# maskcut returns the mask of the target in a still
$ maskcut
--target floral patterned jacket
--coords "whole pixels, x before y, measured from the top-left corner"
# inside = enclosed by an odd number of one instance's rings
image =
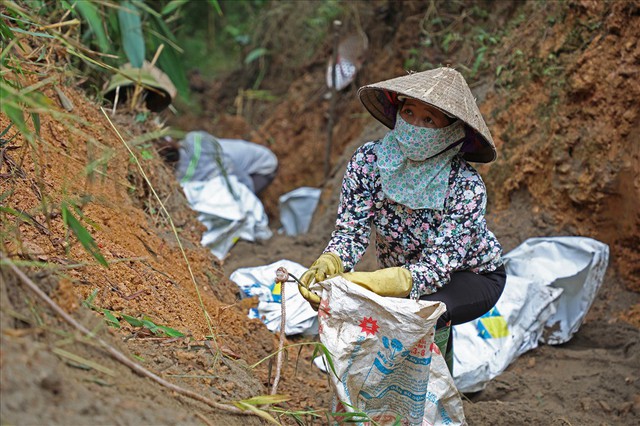
[[[449,183],[450,187],[443,211],[426,209],[413,210],[386,198],[382,190],[375,154],[376,141],[366,143],[357,149],[349,163],[343,179],[341,196],[335,228],[325,251],[337,254],[342,260],[346,271],[353,270],[369,245],[372,226],[375,230],[376,250],[379,265],[383,268],[397,266],[408,268],[412,274],[413,286],[410,297],[416,299],[422,295],[434,293],[449,281],[451,273],[458,270],[469,270],[476,273],[492,272],[502,265],[502,248],[493,233],[487,228],[484,216],[487,202],[486,189],[479,173],[460,156],[453,158]]]

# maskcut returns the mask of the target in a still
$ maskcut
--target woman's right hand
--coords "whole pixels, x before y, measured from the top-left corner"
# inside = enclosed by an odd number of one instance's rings
[[[342,261],[336,254],[329,252],[322,254],[300,278],[299,290],[301,294],[311,305],[317,311],[320,301],[320,296],[309,290],[309,288],[313,283],[323,281],[327,278],[344,272]]]

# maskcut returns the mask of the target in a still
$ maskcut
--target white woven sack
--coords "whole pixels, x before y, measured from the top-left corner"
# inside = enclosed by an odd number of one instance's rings
[[[442,303],[379,296],[340,277],[336,277],[319,284],[322,288],[322,300],[319,311],[319,333],[321,341],[331,353],[336,375],[329,371],[333,388],[339,403],[334,411],[362,412],[379,424],[394,424],[398,418],[406,425],[426,425],[441,424],[456,425],[465,424],[462,402],[440,352],[433,342],[436,321],[446,308]]]

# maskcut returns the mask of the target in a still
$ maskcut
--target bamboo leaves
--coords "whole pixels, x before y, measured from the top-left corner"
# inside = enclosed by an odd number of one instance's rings
[[[155,52],[162,43],[170,47],[164,50],[158,59],[158,65],[171,79],[179,93],[186,97],[188,96],[189,86],[184,64],[184,59],[179,55],[184,52],[178,45],[175,37],[163,19],[153,15],[150,21],[156,26],[152,34],[155,36],[149,38],[149,47]]]
[[[87,1],[78,1],[74,3],[75,8],[89,26],[90,30],[89,35],[94,35],[101,52],[106,53],[110,52],[110,43],[107,34],[104,30],[103,23],[98,10],[94,3]]]
[[[97,243],[88,231],[73,214],[67,202],[63,202],[61,206],[62,217],[65,224],[72,232],[85,249],[89,253],[102,265],[108,268],[109,266],[107,262],[101,253]]]
[[[16,126],[20,133],[28,137],[33,135],[28,126],[28,121],[23,113],[27,112],[30,116],[33,123],[35,134],[39,135],[40,129],[40,116],[38,110],[47,110],[52,101],[39,91],[28,92],[28,89],[21,89],[17,87],[15,82],[0,77],[0,98],[2,101],[0,104],[0,111],[8,116],[12,123]]]
[[[105,322],[110,326],[117,328],[121,327],[120,321],[124,320],[127,323],[132,327],[148,330],[151,334],[156,335],[173,338],[178,337],[185,337],[185,334],[173,328],[166,326],[156,324],[145,315],[142,320],[122,313],[116,313],[103,308],[101,310],[105,316]]]
[[[95,289],[86,299],[82,301],[82,305],[90,309],[103,314],[107,325],[116,328],[121,328],[121,321],[124,321],[132,327],[148,330],[151,334],[174,338],[177,337],[185,337],[185,334],[168,326],[158,325],[147,316],[143,315],[141,319],[122,313],[115,312],[108,309],[100,308],[94,305],[94,301],[100,289]]]
[[[118,11],[118,16],[122,41],[123,48],[128,59],[132,66],[136,68],[141,68],[145,59],[145,43],[143,37],[141,15],[137,8],[130,1],[123,1]]]

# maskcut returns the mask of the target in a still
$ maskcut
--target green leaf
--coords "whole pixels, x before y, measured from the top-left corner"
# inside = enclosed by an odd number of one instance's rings
[[[172,0],[161,10],[161,15],[165,16],[171,13],[182,6],[188,2],[188,0]]]
[[[82,301],[82,305],[90,309],[94,309],[96,307],[93,305],[93,301],[97,295],[99,291],[99,289],[95,289],[86,299]]]
[[[152,160],[154,157],[152,153],[150,151],[146,150],[142,150],[141,153],[141,157],[145,160]]]
[[[218,12],[219,16],[222,16],[223,14],[220,6],[218,0],[209,0],[209,1],[214,9]]]
[[[88,252],[102,265],[108,268],[109,266],[107,262],[101,253],[95,241],[91,235],[75,217],[64,201],[61,207],[63,221],[80,242],[87,252]]]
[[[158,332],[158,326],[154,323],[151,321],[147,319],[143,319],[142,322],[143,326],[148,329],[154,334],[157,334]]]
[[[78,363],[109,375],[114,377],[116,374],[114,371],[95,362],[79,356],[75,354],[64,350],[59,348],[53,348],[52,352],[58,355],[66,358]]]
[[[281,395],[275,394],[277,395],[263,395],[255,396],[238,402],[241,402],[256,406],[270,404],[275,404],[288,401],[292,398],[286,395]]]
[[[13,215],[22,221],[30,224],[34,224],[34,221],[32,217],[25,213],[14,209],[10,207],[7,207],[0,205],[0,212],[2,212]],[[4,192],[0,198],[0,202],[7,196],[9,192]]]
[[[149,115],[147,111],[143,112],[139,112],[141,113],[136,114],[135,121],[137,123],[144,123],[147,119]]]
[[[143,326],[143,322],[140,320],[134,317],[129,316],[121,313],[120,315],[122,318],[123,319],[132,326],[135,327],[141,327]]]
[[[11,28],[12,31],[18,33],[25,34],[36,37],[50,38],[53,39],[54,37],[46,33],[28,31],[18,28]]]
[[[185,334],[179,331],[169,327],[160,325],[155,326],[167,335],[167,336],[172,337],[185,337]]]
[[[148,3],[154,3],[147,0],[132,0],[134,7],[136,7],[139,11],[143,12],[141,16],[145,16],[145,13],[157,16],[157,17],[161,17],[161,14],[147,4]]]
[[[32,111],[31,115],[32,121],[33,121],[35,130],[37,135],[40,136],[40,131],[41,127],[40,116],[38,113],[33,113]]]
[[[1,203],[8,197],[14,193],[14,189],[10,189],[0,194],[0,203]],[[12,212],[16,212],[17,213],[22,217],[23,213],[15,211],[14,209],[8,208],[7,208],[0,206],[0,209],[2,209],[2,211]],[[6,209],[8,210],[3,210]]]
[[[14,123],[9,123],[7,127],[1,132],[0,133],[0,139],[4,139],[4,137],[8,132],[12,126],[13,124]]]
[[[157,31],[157,35],[149,40],[151,49],[157,50],[160,44],[165,44],[165,48],[161,53],[157,62],[158,67],[169,77],[179,93],[184,99],[188,99],[189,91],[189,84],[184,65],[184,58],[180,55],[181,51],[176,50],[177,43],[172,32],[162,20],[152,16],[151,20],[154,24],[153,28]],[[160,38],[164,38],[169,42],[166,42]]]
[[[103,28],[103,22],[96,7],[93,2],[85,0],[81,0],[74,3],[75,8],[84,19],[88,25],[91,31],[95,35],[99,49],[103,53],[109,53],[111,44]]]
[[[108,325],[112,326],[116,328],[121,328],[120,323],[117,317],[114,316],[112,312],[106,309],[103,309],[103,314],[105,315],[105,319]]]
[[[4,41],[12,40],[14,37],[13,33],[10,28],[7,24],[5,19],[1,19],[3,20],[0,20],[0,39]]]
[[[264,419],[277,425],[281,424],[274,418],[269,414],[265,411],[261,410],[254,406],[249,404],[243,403],[242,401],[238,401],[233,404],[243,410],[248,410],[252,412],[259,417]]]
[[[162,138],[170,133],[166,128],[158,130],[144,133],[134,138],[129,141],[129,145],[132,147],[138,146],[147,142]]]
[[[243,93],[245,98],[248,99],[258,100],[271,102],[277,100],[277,96],[273,95],[270,90],[245,90]]]
[[[124,1],[118,11],[118,15],[123,46],[126,56],[133,67],[138,68],[142,67],[145,57],[145,47],[142,29],[141,17],[137,8],[130,1]]]
[[[20,133],[25,134],[29,133],[29,130],[26,124],[24,117],[22,108],[19,107],[17,103],[15,103],[15,98],[6,88],[3,84],[0,87],[0,98],[2,101],[0,104],[0,111],[4,113],[8,116],[12,123],[16,125]]]
[[[322,352],[328,365],[335,377],[338,377],[332,357],[332,355],[326,347],[326,346],[320,343],[319,342],[316,346],[312,355],[312,359],[314,358]]]
[[[121,317],[132,326],[137,327],[143,327],[149,329],[153,334],[157,334],[160,332],[164,333],[167,337],[184,337],[185,334],[179,331],[169,327],[160,325],[157,325],[147,317],[143,315],[143,319],[141,320],[135,318],[124,314],[120,314]]]
[[[247,55],[244,61],[245,64],[249,64],[259,58],[268,54],[270,52],[265,48],[261,47],[253,50]]]

